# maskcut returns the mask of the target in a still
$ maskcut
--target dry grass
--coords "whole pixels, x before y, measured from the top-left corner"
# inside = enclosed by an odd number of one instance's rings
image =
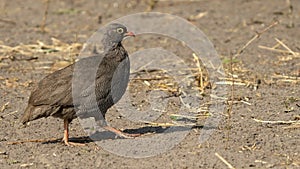
[[[262,49],[277,53],[279,55],[278,58],[279,62],[286,62],[294,60],[300,58],[300,53],[292,50],[282,41],[277,38],[275,38],[276,44],[271,47],[264,46],[260,45],[258,47]],[[285,83],[298,84],[300,81],[300,69],[296,70],[294,71],[296,72],[291,72],[291,75],[287,75],[277,74],[279,73],[270,76],[271,80],[266,80],[268,84],[269,83],[281,83],[281,82]]]
[[[82,48],[82,44],[77,43],[73,43],[71,44],[65,43],[57,39],[53,38],[51,38],[52,42],[51,44],[45,44],[45,43],[38,40],[35,44],[26,44],[28,45],[21,44],[17,46],[13,46],[13,47],[1,44],[0,45],[0,60],[5,59],[9,59],[13,60],[16,55],[21,55],[26,57],[24,57],[25,59],[23,60],[29,60],[36,59],[37,55],[42,53],[43,54],[54,53],[52,52],[58,53],[58,55],[64,56],[65,59],[71,61],[69,62],[74,62],[75,58],[78,54],[81,48]]]

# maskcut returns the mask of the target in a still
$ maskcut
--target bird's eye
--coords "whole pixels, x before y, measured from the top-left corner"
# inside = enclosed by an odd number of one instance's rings
[[[124,32],[124,29],[122,28],[117,28],[117,32],[121,34],[122,33]]]

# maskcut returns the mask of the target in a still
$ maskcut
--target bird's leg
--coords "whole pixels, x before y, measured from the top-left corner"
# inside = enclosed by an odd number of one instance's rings
[[[65,145],[70,146],[83,146],[84,144],[79,143],[69,142],[69,121],[68,119],[64,119],[64,136],[62,141],[64,141]]]
[[[106,126],[102,127],[106,130],[110,131],[122,137],[127,138],[132,138],[140,136],[142,134],[133,134],[125,133],[112,127],[108,126]]]
[[[69,130],[68,126],[69,122],[67,119],[64,119],[64,135],[63,140],[66,145],[69,145],[68,139],[69,137]]]

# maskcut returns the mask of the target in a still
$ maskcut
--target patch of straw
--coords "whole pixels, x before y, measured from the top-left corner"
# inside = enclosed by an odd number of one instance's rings
[[[57,39],[53,38],[51,38],[52,42],[52,44],[50,45],[44,43],[44,42],[39,41],[38,40],[36,44],[30,44],[26,45],[22,44],[13,47],[5,45],[0,45],[0,53],[2,53],[5,55],[9,55],[12,53],[18,53],[25,56],[31,56],[37,53],[45,53],[58,52],[62,52],[69,53],[70,55],[78,53],[81,48],[82,48],[82,44],[76,43],[68,44],[61,41]]]

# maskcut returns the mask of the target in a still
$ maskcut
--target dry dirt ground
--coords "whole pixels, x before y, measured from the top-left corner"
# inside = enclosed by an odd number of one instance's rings
[[[0,168],[147,168],[227,168],[231,165],[236,168],[300,168],[300,123],[300,63],[300,0],[226,0],[164,1],[159,2],[138,0],[126,1],[92,0],[64,1],[50,0],[48,6],[46,1],[20,0],[0,0],[0,105]],[[69,147],[59,142],[26,142],[22,144],[10,144],[15,142],[34,139],[39,140],[56,138],[61,139],[63,131],[63,125],[62,120],[53,118],[41,119],[31,122],[27,128],[20,128],[18,122],[27,104],[31,89],[41,78],[50,73],[73,62],[85,41],[100,27],[111,21],[123,16],[145,11],[170,13],[186,19],[201,29],[213,43],[223,62],[226,74],[229,78],[234,75],[235,83],[234,90],[227,95],[228,100],[226,104],[228,111],[224,111],[223,119],[216,130],[206,142],[200,144],[198,138],[202,131],[205,118],[201,115],[196,125],[182,141],[166,152],[147,158],[137,158],[123,157],[107,151],[90,141],[86,141],[85,146]],[[146,35],[126,40],[123,44],[130,53],[147,48],[160,46],[172,51],[178,55],[182,55],[190,65],[194,65],[192,52],[174,40],[163,37]],[[176,86],[161,85],[164,82],[154,82],[151,76],[158,76],[158,74],[141,74],[140,78],[150,78],[147,82],[135,80],[130,82],[130,90],[134,93],[135,106],[148,105],[144,99],[148,92],[157,86],[167,91],[174,100],[173,105],[177,104],[178,96],[170,90]],[[148,124],[130,122],[113,108],[109,112],[107,118],[110,124],[121,129],[140,129]],[[72,139],[84,138],[88,135],[84,131],[78,120],[74,120],[70,127]],[[164,115],[157,125],[163,125],[165,121],[172,124],[172,116]],[[251,42],[242,53],[231,60],[231,56],[236,54],[249,41]],[[167,114],[177,110],[175,106],[168,109]],[[209,95],[202,94],[204,104]],[[155,127],[149,130],[156,132]],[[271,24],[271,29],[265,29]],[[153,135],[148,135],[142,137],[152,137]],[[255,35],[259,36],[250,41]],[[230,84],[227,89],[231,90]]]

